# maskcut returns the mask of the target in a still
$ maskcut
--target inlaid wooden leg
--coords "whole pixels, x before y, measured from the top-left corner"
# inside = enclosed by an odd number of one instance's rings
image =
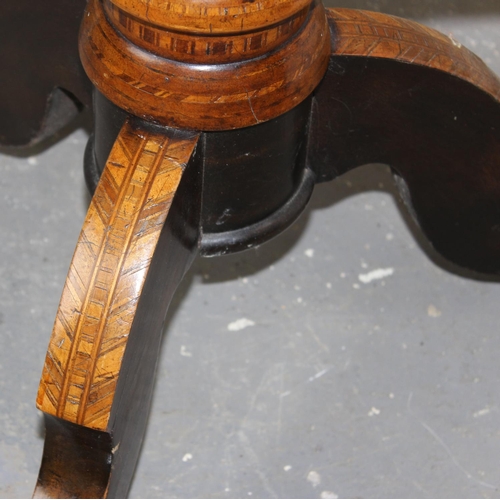
[[[47,356],[37,404],[46,413],[47,441],[35,496],[112,497],[127,494],[145,426],[163,318],[173,293],[199,246],[206,256],[253,247],[284,228],[305,204],[314,180],[326,181],[366,162],[388,162],[394,169],[404,197],[427,236],[444,256],[459,264],[488,272],[500,272],[500,139],[500,82],[475,56],[449,38],[414,23],[387,16],[342,9],[325,12],[319,2],[264,1],[258,4],[236,0],[234,7],[195,5],[191,11],[183,2],[90,0],[82,29],[81,51],[84,67],[104,99],[121,111],[163,125],[164,129],[129,117],[115,142],[90,207],[66,283]],[[200,134],[167,127],[203,130]]]
[[[38,407],[46,414],[46,441],[35,497],[123,497],[127,493],[144,433],[164,318],[174,292],[197,252],[200,205],[199,171],[195,151],[200,134],[154,127],[129,118],[123,127],[113,147],[85,220],[65,284],[46,358],[37,400]]]
[[[361,165],[377,162],[389,164],[395,173],[402,197],[426,236],[437,250],[447,259],[461,266],[488,273],[500,273],[500,81],[478,57],[450,38],[436,31],[413,22],[383,14],[345,9],[330,9],[328,15],[332,36],[332,52],[328,71],[314,97],[308,161],[320,181],[327,181]]]

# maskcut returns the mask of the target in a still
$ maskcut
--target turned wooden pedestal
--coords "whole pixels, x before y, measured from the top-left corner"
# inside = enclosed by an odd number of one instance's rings
[[[304,209],[316,183],[329,181],[366,162],[390,164],[407,208],[436,250],[453,263],[484,273],[498,273],[500,245],[500,82],[475,55],[448,37],[410,21],[374,13],[344,9],[325,10],[320,2],[278,0],[215,2],[209,6],[198,1],[90,0],[83,15],[79,46],[84,69],[94,85],[94,133],[87,147],[85,162],[86,181],[93,196],[66,281],[48,349],[37,399],[38,408],[45,413],[46,441],[35,497],[124,497],[127,493],[141,446],[149,408],[163,322],[173,294],[197,253],[208,258],[258,246],[288,227]],[[13,144],[42,139],[81,104],[89,103],[89,87],[77,70],[52,98],[48,121],[40,122],[40,112],[25,111],[31,132],[13,129],[4,141]],[[48,82],[36,95],[39,104],[52,87]]]

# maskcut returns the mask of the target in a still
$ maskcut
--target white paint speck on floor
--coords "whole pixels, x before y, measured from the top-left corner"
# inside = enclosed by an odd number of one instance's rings
[[[239,331],[252,326],[255,326],[255,322],[246,318],[241,318],[237,320],[228,324],[227,329],[234,332]]]
[[[380,268],[365,274],[360,274],[358,277],[361,282],[365,284],[368,284],[376,280],[380,280],[393,275],[395,271],[393,268],[388,268],[384,269]]]

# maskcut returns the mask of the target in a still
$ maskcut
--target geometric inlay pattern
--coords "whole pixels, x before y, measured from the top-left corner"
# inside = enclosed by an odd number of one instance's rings
[[[391,59],[410,64],[425,66],[441,70],[463,79],[481,88],[500,101],[500,80],[484,63],[481,59],[459,43],[435,30],[408,20],[374,12],[346,9],[328,9],[327,14],[334,27],[334,33],[332,39],[332,55],[356,56]]]
[[[123,127],[114,145],[90,205],[67,276],[48,349],[37,399],[37,407],[45,412],[75,423],[100,430],[106,430],[123,356],[141,292],[158,239],[182,176],[183,171],[195,148],[199,134],[181,131],[153,132],[136,128],[128,121]]]

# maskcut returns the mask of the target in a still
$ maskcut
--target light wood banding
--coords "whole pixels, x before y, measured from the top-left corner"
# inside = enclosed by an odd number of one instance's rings
[[[276,118],[297,105],[309,96],[321,80],[327,69],[330,52],[329,31],[325,12],[321,4],[313,5],[305,26],[293,37],[267,56],[232,64],[196,65],[181,63],[154,55],[125,40],[108,21],[100,0],[90,0],[81,31],[80,42],[80,51],[84,67],[91,80],[102,93],[117,106],[138,117],[167,126],[199,130],[228,130],[246,127]]]
[[[197,133],[174,131],[167,133],[144,130],[126,122],[113,148],[87,214],[67,277],[50,341],[37,399],[37,406],[44,412],[93,429],[106,430],[123,357],[139,300],[157,242],[185,168],[198,140]]]
[[[500,123],[500,80],[480,59],[457,41],[432,29],[407,20],[379,13],[332,8],[328,13],[332,36],[332,54],[328,72],[314,96],[307,163],[314,165],[318,180],[327,181],[363,164],[384,163],[391,166],[396,176],[401,195],[411,214],[434,248],[446,259],[460,266],[486,273],[498,273],[500,240],[498,228],[500,211],[498,190],[500,147],[499,135]]]
[[[373,12],[348,9],[328,9],[327,13],[334,32],[332,40],[332,56],[353,56],[390,59],[404,63],[428,67],[440,70],[465,80],[478,87],[500,100],[500,80],[486,65],[480,58],[458,42],[433,29],[418,23],[394,16]]]
[[[142,20],[152,24],[173,30],[189,32],[199,34],[207,34],[248,32],[278,23],[292,16],[310,4],[310,0],[212,0],[208,2],[204,0],[113,0],[114,4],[124,11]]]
[[[200,34],[194,37],[192,33],[176,31],[141,20],[116,6],[111,0],[105,0],[104,7],[107,15],[114,28],[134,44],[148,51],[166,58],[188,63],[213,64],[236,62],[258,57],[273,50],[297,33],[306,20],[309,10],[309,5],[279,23],[249,32],[216,35],[210,34]]]

